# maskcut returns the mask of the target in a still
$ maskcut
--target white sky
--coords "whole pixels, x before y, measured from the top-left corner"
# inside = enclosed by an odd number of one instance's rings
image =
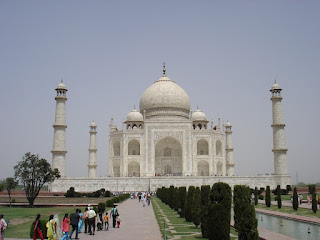
[[[36,1],[1,0],[0,5],[0,72],[1,90],[0,101],[1,107],[0,130],[0,179],[13,175],[13,168],[26,152],[38,154],[51,162],[56,87],[62,77],[68,89],[67,114],[67,176],[87,176],[89,137],[89,126],[93,119],[97,124],[98,172],[101,177],[107,175],[108,147],[108,125],[112,114],[119,126],[134,105],[139,106],[140,97],[146,88],[161,76],[163,60],[167,62],[167,75],[183,88],[190,97],[192,110],[197,106],[206,113],[208,119],[216,122],[218,116],[233,123],[233,136],[235,169],[236,175],[253,175],[273,172],[273,167],[270,89],[275,78],[282,88],[284,118],[288,153],[288,165],[294,183],[298,174],[299,181],[310,182],[320,182],[319,170],[320,166],[318,137],[320,117],[319,105],[320,73],[320,1],[120,1]]]

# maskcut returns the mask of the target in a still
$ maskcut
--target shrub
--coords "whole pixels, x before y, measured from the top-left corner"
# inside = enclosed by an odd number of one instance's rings
[[[270,207],[271,205],[271,199],[270,190],[270,186],[267,186],[266,191],[266,195],[265,202],[267,207]]]
[[[234,205],[234,215],[235,227],[237,230],[239,239],[252,240],[258,240],[257,220],[256,218],[254,205],[251,202],[251,192],[248,186],[240,185],[236,185],[234,188],[234,195],[233,199]]]
[[[102,202],[98,203],[98,211],[100,212],[104,212],[106,208],[106,203]]]
[[[201,195],[200,188],[198,187],[196,187],[194,197],[193,211],[192,220],[196,227],[196,228],[200,225],[201,219]]]
[[[254,192],[255,199],[254,200],[255,205],[258,205],[258,193],[259,195],[257,187],[255,187]]]
[[[113,207],[114,201],[111,199],[106,201],[106,206],[109,207]]]
[[[289,191],[287,192],[292,191],[292,189],[291,185],[287,185],[286,188],[286,190]]]
[[[63,195],[66,197],[71,197],[69,198],[75,197],[76,193],[74,187],[70,187],[69,190],[67,190],[66,194]]]
[[[191,222],[192,222],[193,213],[194,209],[194,205],[195,187],[193,186],[189,186],[186,199],[185,208],[185,217],[186,221]]]
[[[264,196],[263,195],[259,195],[258,198],[260,200],[264,200]]]
[[[293,208],[296,212],[298,208],[298,198],[297,189],[295,186],[293,196]]]
[[[315,190],[312,195],[312,209],[315,214],[317,211],[317,203]]]
[[[230,240],[230,231],[231,209],[231,188],[227,183],[219,182],[214,184],[211,190],[210,199],[211,204],[209,206],[209,211],[210,213],[208,221],[208,227],[209,231],[208,234],[209,240]]]
[[[110,197],[111,196],[111,192],[107,190],[106,192],[105,190],[104,197]]]
[[[277,204],[279,209],[282,207],[281,194],[280,184],[279,186],[278,184],[277,189]]]
[[[44,238],[47,239],[47,230],[46,225],[47,221],[45,220],[40,220],[41,227],[40,228],[42,232]],[[34,232],[34,228],[33,221],[30,227],[30,238],[33,239]]]
[[[266,188],[262,187],[260,189],[261,192],[265,191],[265,189]]]
[[[202,237],[204,238],[208,238],[208,223],[209,209],[209,205],[210,197],[209,199],[210,193],[210,185],[204,185],[202,186],[201,187],[201,227]]]

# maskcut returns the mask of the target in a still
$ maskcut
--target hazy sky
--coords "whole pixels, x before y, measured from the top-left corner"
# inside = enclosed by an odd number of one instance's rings
[[[231,122],[233,126],[234,162],[236,175],[251,175],[273,172],[271,95],[269,91],[275,78],[282,88],[283,104],[289,171],[295,184],[298,175],[299,181],[320,182],[319,135],[320,113],[319,109],[320,71],[320,1],[128,1],[30,1],[0,0],[0,71],[1,89],[0,102],[1,106],[0,131],[0,178],[13,176],[13,168],[26,152],[36,153],[52,162],[53,128],[55,109],[55,89],[62,77],[68,89],[67,114],[67,176],[87,176],[89,137],[89,126],[93,119],[98,126],[97,142],[98,176],[107,176],[108,148],[108,125],[112,115],[119,128],[134,105],[139,106],[140,95],[162,75],[162,61],[167,62],[167,76],[176,81],[189,95],[192,109],[197,106],[206,113],[208,119],[216,122],[218,116]]]

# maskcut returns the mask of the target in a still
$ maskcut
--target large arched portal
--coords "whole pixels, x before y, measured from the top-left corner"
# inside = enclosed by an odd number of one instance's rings
[[[182,147],[179,141],[171,137],[165,137],[158,142],[155,147],[155,173],[157,176],[166,175],[173,175],[173,176],[182,174]]]
[[[129,163],[128,166],[128,176],[131,177],[140,177],[140,164],[138,162],[134,161],[133,161]]]

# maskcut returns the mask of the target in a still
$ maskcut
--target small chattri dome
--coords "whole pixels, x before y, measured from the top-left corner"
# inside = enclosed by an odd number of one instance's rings
[[[227,127],[232,127],[231,123],[228,121],[227,122],[225,125]]]
[[[135,122],[139,122],[143,121],[143,115],[138,111],[134,108],[127,116],[127,117],[126,121],[129,122],[127,121]]]
[[[91,127],[96,127],[97,126],[95,122],[94,121],[91,123]]]
[[[66,86],[62,81],[58,84],[57,89],[60,89],[67,90]]]
[[[281,89],[279,85],[280,84],[274,83],[271,89],[272,90],[280,90]]]
[[[204,113],[204,112],[198,109],[196,110],[193,112],[192,111],[191,119],[194,121],[204,121],[208,122],[208,121],[205,114]]]

